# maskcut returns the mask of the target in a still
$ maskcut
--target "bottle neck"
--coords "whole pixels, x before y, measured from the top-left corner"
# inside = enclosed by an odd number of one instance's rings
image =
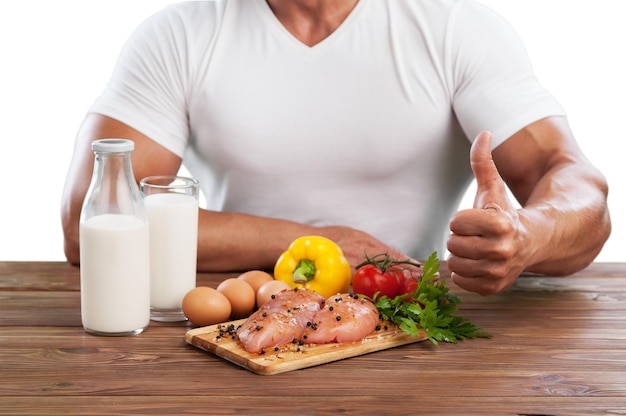
[[[109,214],[125,214],[145,218],[142,198],[132,169],[131,152],[113,152],[95,151],[94,168],[93,176],[83,209],[83,219],[98,215]]]
[[[136,184],[132,170],[132,166],[130,152],[117,153],[101,152],[95,152],[94,171],[104,186],[116,187],[125,182],[129,185]]]

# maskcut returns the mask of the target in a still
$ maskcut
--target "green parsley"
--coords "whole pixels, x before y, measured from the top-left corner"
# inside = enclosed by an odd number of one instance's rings
[[[439,342],[456,343],[460,340],[474,338],[486,338],[490,336],[483,332],[480,327],[472,324],[466,319],[455,315],[458,306],[461,302],[460,298],[450,292],[444,281],[438,278],[440,263],[437,257],[437,252],[433,252],[429,258],[422,264],[422,275],[413,294],[403,294],[390,299],[386,296],[379,296],[375,293],[372,300],[375,304],[382,318],[395,324],[406,333],[416,336],[423,330],[431,342],[437,346]]]

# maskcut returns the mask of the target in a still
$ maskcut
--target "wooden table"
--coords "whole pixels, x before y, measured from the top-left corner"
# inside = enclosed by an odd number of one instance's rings
[[[378,415],[440,414],[565,415],[626,414],[626,264],[595,264],[573,277],[561,278],[529,276],[520,278],[515,287],[497,296],[485,297],[465,292],[449,284],[464,300],[459,313],[492,334],[492,339],[466,340],[456,345],[442,344],[437,348],[426,341],[311,368],[272,376],[259,376],[185,343],[184,334],[192,327],[185,323],[152,323],[143,334],[129,337],[98,337],[85,334],[80,323],[79,269],[62,262],[0,262],[0,414],[65,415],[88,414],[274,414],[333,414]],[[228,275],[198,274],[198,285],[215,286]]]

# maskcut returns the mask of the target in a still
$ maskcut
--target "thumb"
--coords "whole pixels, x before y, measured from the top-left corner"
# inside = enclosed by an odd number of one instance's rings
[[[476,138],[471,147],[470,154],[470,163],[477,182],[477,191],[474,203],[474,208],[481,209],[494,209],[503,208],[508,205],[508,201],[505,185],[493,161],[491,150],[492,135],[488,132],[481,132]]]

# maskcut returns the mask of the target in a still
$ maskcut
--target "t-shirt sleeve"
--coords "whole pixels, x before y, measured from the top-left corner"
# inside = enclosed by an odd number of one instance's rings
[[[187,56],[186,30],[182,25],[178,10],[171,6],[149,18],[138,27],[127,41],[119,55],[113,74],[104,92],[95,102],[88,111],[105,115],[120,121],[141,132],[182,158],[189,135],[189,128],[187,110],[187,94],[189,79]]]
[[[449,68],[454,87],[453,96],[453,106],[456,116],[469,139],[473,140],[480,131],[487,130],[493,132],[493,144],[494,148],[518,131],[536,121],[549,116],[565,115],[564,109],[539,83],[529,60],[527,52],[518,35],[509,24],[493,11],[482,5],[464,0],[451,16],[447,30],[447,58],[452,64]]]

